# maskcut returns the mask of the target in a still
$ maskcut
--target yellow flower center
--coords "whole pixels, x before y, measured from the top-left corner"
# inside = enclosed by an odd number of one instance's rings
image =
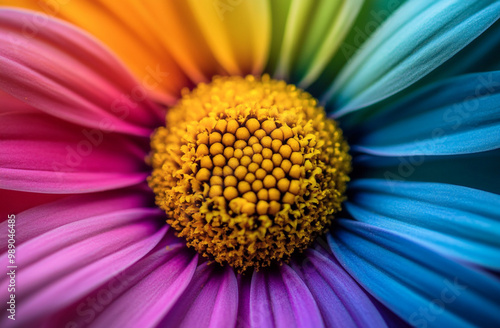
[[[241,272],[249,268],[257,269],[288,260],[293,252],[306,249],[317,236],[325,232],[330,224],[334,214],[340,210],[351,166],[348,147],[336,122],[327,118],[323,109],[311,95],[284,82],[271,79],[265,75],[261,78],[252,77],[217,77],[209,84],[201,84],[191,92],[184,90],[182,99],[167,112],[166,126],[156,130],[151,141],[152,150],[149,160],[154,170],[147,181],[156,194],[156,203],[167,213],[167,221],[189,245],[205,256],[222,264],[228,264]]]

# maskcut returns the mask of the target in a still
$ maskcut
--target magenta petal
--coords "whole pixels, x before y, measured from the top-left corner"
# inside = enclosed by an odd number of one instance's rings
[[[323,254],[310,248],[305,254],[306,258],[302,261],[294,261],[293,267],[307,284],[317,303],[327,327],[387,327],[387,326],[377,308],[367,294],[330,254]]]
[[[225,272],[218,277],[222,280],[218,287],[219,291],[215,299],[210,322],[208,327],[225,327],[234,326],[236,321],[239,295],[238,294],[238,290],[237,281],[232,267],[226,267]],[[194,313],[204,306],[203,303],[209,301],[200,299],[192,305],[192,312]],[[193,324],[200,321],[197,319],[183,322],[183,327],[191,327],[191,323]],[[207,284],[211,285],[215,281],[211,281]]]
[[[93,217],[101,216],[120,211],[125,211],[129,209],[146,208],[153,205],[154,196],[147,186],[142,185],[137,187],[89,194],[69,196],[62,199],[46,204],[38,206],[18,214],[16,212],[16,244],[19,246],[26,242],[34,239],[52,230],[60,228],[65,225],[81,221]],[[7,251],[7,234],[0,234],[0,249],[2,253]],[[0,230],[7,231],[7,221],[0,222]],[[5,260],[7,257],[1,254],[0,261]]]
[[[0,68],[0,89],[20,100],[42,111],[77,124],[106,131],[115,131],[144,136],[148,136],[151,131],[162,119],[162,111],[148,99],[148,89],[137,82],[117,58],[113,55],[94,38],[64,22],[31,12],[4,8],[0,10]],[[45,23],[35,24],[41,21]]]
[[[171,245],[164,242],[158,245],[155,250],[146,256],[122,274],[126,279],[125,292],[115,298],[111,304],[105,308],[92,324],[93,327],[119,327],[123,328],[148,327],[155,327],[172,308],[188,287],[195,272],[198,261],[198,256],[189,251],[183,243]],[[82,321],[80,316],[75,316],[75,322]],[[138,299],[142,305],[137,306]]]
[[[68,196],[52,203],[39,206],[16,215],[16,244],[19,288],[15,291],[22,301],[18,308],[19,319],[14,326],[31,326],[38,325],[48,317],[58,313],[72,303],[92,292],[99,286],[115,277],[141,259],[156,246],[165,234],[164,214],[161,210],[150,207],[153,197],[145,185],[126,189],[85,195]],[[2,236],[1,248],[3,252],[0,259],[1,265],[6,266],[6,239]],[[169,244],[178,243],[178,239],[168,238]],[[7,291],[2,290],[0,299],[5,299]],[[1,228],[7,230],[6,222],[1,222]],[[5,278],[1,277],[0,284],[6,284]],[[165,251],[165,242],[160,247]]]
[[[12,214],[16,214],[24,211],[33,207],[43,204],[49,203],[56,200],[68,195],[54,194],[33,193],[27,192],[23,192],[10,190],[0,189],[0,198],[4,204],[9,204],[8,207],[4,206],[0,207],[0,222],[8,219],[8,215]]]
[[[42,113],[31,113],[27,115],[20,113],[5,113],[0,121],[0,130],[2,134],[0,141],[0,188],[34,192],[51,193],[82,193],[121,187],[138,183],[147,176],[147,167],[144,162],[147,146],[147,141],[114,133],[110,134],[99,130],[84,128],[60,120]]]
[[[279,269],[271,270],[265,270],[254,273],[251,282],[249,311],[248,315],[251,327],[277,327],[281,328],[304,327],[324,327],[323,321],[317,305],[311,293],[306,285],[297,274],[287,265],[283,265]]]
[[[92,173],[87,172],[79,173],[65,173],[61,175],[64,182],[58,181],[54,181],[54,174],[50,172],[36,171],[29,174],[30,179],[26,179],[27,174],[26,170],[7,169],[0,168],[0,176],[3,180],[0,187],[3,188],[21,191],[27,191],[45,193],[87,193],[124,187],[136,184],[146,179],[147,173],[124,174]]]
[[[186,289],[185,293],[180,297],[177,303],[171,310],[163,320],[159,327],[177,327],[194,328],[211,327],[215,328],[220,327],[234,327],[236,322],[238,302],[238,290],[237,281],[233,269],[227,266],[223,269],[215,265],[208,265],[204,262],[197,270],[190,284]]]
[[[18,316],[17,325],[26,325],[30,322],[47,316],[57,311],[85,295],[101,284],[122,271],[147,254],[164,237],[167,226],[159,229],[158,220],[162,218],[151,209],[136,209],[122,213],[118,212],[110,213],[105,217],[101,217],[101,225],[96,222],[98,218],[88,218],[97,226],[89,232],[85,228],[85,224],[78,230],[80,223],[91,223],[86,220],[77,222],[48,232],[41,236],[17,247],[17,253],[27,255],[18,257],[17,264],[19,268],[17,279],[20,283],[15,295],[24,301],[17,305]],[[0,291],[1,299],[7,299],[7,291]],[[68,236],[63,236],[66,231]]]
[[[159,209],[147,208],[136,208],[134,209],[120,210],[88,218],[63,225],[21,244],[18,248],[18,252],[23,252],[22,263],[23,267],[33,264],[40,260],[53,254],[64,248],[72,245],[78,242],[93,238],[107,232],[109,230],[139,224],[142,228],[144,219],[156,219],[161,222],[162,213]],[[51,240],[50,244],[47,240]],[[84,251],[92,251],[90,249]],[[40,280],[38,278],[33,280]]]

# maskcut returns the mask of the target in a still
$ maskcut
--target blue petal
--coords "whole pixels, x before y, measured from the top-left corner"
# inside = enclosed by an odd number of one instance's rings
[[[439,155],[463,154],[487,151],[500,148],[500,71],[471,74],[439,82],[413,94],[369,120],[359,129],[363,131],[363,136],[352,149],[381,156]]]
[[[333,102],[336,107],[341,109],[335,115],[339,116],[382,100],[404,89],[422,78],[445,62],[481,34],[500,17],[500,2],[485,0],[470,1],[448,0],[437,1],[431,0],[408,1],[378,30],[340,74],[335,83],[327,94],[324,100],[329,103]]]
[[[471,43],[443,65],[431,73],[424,80],[429,83],[442,79],[454,76],[471,73],[500,70],[500,59],[498,55],[500,52],[500,21],[496,21],[492,26]]]
[[[500,149],[492,151],[461,155],[431,156],[414,156],[382,157],[372,155],[360,154],[354,157],[353,161],[355,178],[376,178],[385,179],[389,181],[405,181],[438,182],[464,186],[494,193],[500,194],[500,172],[498,168],[500,161]]]
[[[471,327],[475,326],[492,327],[500,327],[500,282],[488,274],[477,271],[444,257],[422,245],[393,232],[356,221],[340,219],[338,228],[329,237],[329,243],[338,260],[358,282],[381,302],[411,324],[418,327]]]
[[[372,180],[358,180],[351,184],[350,188],[354,195],[346,205],[347,210],[358,220],[372,225],[403,234],[408,238],[421,242],[431,248],[446,255],[494,269],[500,269],[500,196],[479,190],[446,184],[410,182],[394,182],[374,179]]]

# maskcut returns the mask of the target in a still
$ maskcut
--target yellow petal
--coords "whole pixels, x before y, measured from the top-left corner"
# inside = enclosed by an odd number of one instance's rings
[[[188,3],[184,1],[145,1],[144,6],[149,14],[154,16],[152,22],[155,28],[155,35],[162,43],[179,65],[194,83],[204,82],[208,82],[212,76],[218,74],[223,75],[227,73],[217,61],[214,56],[201,31],[194,15]]]
[[[269,51],[271,31],[270,16],[270,4],[264,0],[254,0],[250,1],[238,0],[188,0],[191,8],[197,18],[199,26],[214,55],[227,72],[231,74],[261,74],[268,57]]]

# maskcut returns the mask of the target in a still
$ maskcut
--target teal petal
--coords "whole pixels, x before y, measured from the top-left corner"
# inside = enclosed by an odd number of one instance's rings
[[[362,47],[372,34],[378,30],[383,24],[400,6],[404,4],[407,0],[364,0],[363,5],[344,39],[341,43],[334,55],[311,86],[307,87],[307,91],[319,98],[327,91],[341,70]],[[324,108],[328,111],[330,108]],[[298,72],[301,73],[300,69]]]
[[[329,236],[328,240],[333,252],[345,269],[368,291],[376,298],[395,313],[415,327],[500,327],[500,281],[492,276],[455,262],[435,252],[424,245],[409,239],[400,234],[364,223],[351,220],[339,219],[337,228]]]
[[[478,72],[482,72],[500,70],[500,58],[498,55],[500,52],[500,21],[497,21],[481,35],[471,43],[443,65],[434,71],[426,77],[424,82],[432,82],[454,76]]]
[[[343,70],[327,94],[324,100],[339,109],[335,116],[342,115],[377,102],[401,91],[422,78],[445,62],[481,34],[500,17],[500,2],[485,0],[470,1],[448,0],[437,1],[429,0],[409,1],[398,9],[371,38]]]
[[[364,123],[369,117],[383,109],[393,106],[396,102],[400,101],[415,91],[442,80],[467,74],[482,72],[496,71],[500,70],[500,58],[497,53],[500,53],[500,20],[495,23],[476,39],[449,60],[422,79],[400,92],[370,106],[362,108],[339,118],[345,128],[351,130],[357,127],[360,123]],[[322,82],[329,84],[327,80]]]
[[[443,254],[493,269],[500,270],[500,195],[469,188],[447,184],[412,182],[401,182],[373,179],[367,180],[357,180],[350,185],[350,191],[353,195],[346,204],[346,208],[352,216],[358,220],[390,231],[394,231],[404,235],[410,239],[414,239]]]

